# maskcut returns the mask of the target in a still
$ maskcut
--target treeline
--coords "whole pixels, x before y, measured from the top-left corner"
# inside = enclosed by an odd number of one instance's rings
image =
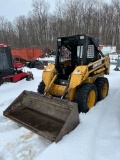
[[[99,38],[100,44],[117,46],[117,49],[120,50],[120,0],[114,0],[110,3],[106,3],[101,0],[66,0],[62,1],[58,0],[56,2],[56,6],[54,12],[50,12],[50,5],[44,0],[33,0],[33,9],[29,13],[27,17],[23,15],[15,18],[13,22],[8,21],[4,17],[0,17],[0,43],[7,42],[13,47],[35,47],[43,49],[47,46],[51,46],[54,50],[56,46],[56,41],[57,37],[61,36],[65,36],[79,34],[88,34]]]

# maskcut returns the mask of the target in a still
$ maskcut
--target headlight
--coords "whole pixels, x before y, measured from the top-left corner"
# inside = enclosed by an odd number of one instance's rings
[[[80,74],[82,72],[78,69],[76,70],[75,70],[74,74]]]
[[[80,36],[80,39],[84,39],[84,36]]]
[[[60,40],[62,39],[58,39],[58,42],[62,41]]]

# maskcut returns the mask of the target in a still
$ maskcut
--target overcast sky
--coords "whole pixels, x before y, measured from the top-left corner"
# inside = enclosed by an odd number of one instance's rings
[[[0,16],[4,16],[7,19],[11,21],[13,21],[15,17],[18,17],[19,15],[23,15],[27,16],[30,10],[31,12],[32,8],[32,0],[0,0]],[[55,5],[55,1],[57,0],[46,0],[46,3],[47,1],[50,5],[51,10],[53,10]],[[110,0],[104,0],[107,1],[112,1]]]
[[[6,18],[11,21],[15,19],[14,18],[19,16],[20,15],[28,15],[28,12],[32,10],[32,0],[0,0],[0,16],[4,16]],[[46,3],[47,1],[50,5],[50,8],[54,8],[55,2],[55,0],[46,0]]]

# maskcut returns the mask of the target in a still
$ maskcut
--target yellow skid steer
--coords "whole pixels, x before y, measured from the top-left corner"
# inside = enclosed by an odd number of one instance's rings
[[[85,34],[81,35],[77,35],[65,37],[59,37],[57,40],[57,49],[55,65],[51,64],[46,67],[43,72],[42,76],[42,80],[38,86],[37,93],[29,91],[23,91],[11,105],[5,110],[3,114],[8,117],[32,130],[37,133],[50,140],[58,142],[63,136],[67,134],[75,128],[79,123],[79,112],[85,112],[85,113],[99,101],[103,99],[107,96],[109,88],[109,84],[108,79],[103,76],[109,74],[110,60],[108,56],[104,56],[102,52],[99,49],[99,44],[98,39]]]

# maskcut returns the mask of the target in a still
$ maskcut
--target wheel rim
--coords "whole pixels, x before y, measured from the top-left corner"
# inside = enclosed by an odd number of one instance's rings
[[[93,90],[89,93],[87,103],[89,109],[94,106],[96,98],[96,94],[94,90]]]
[[[108,86],[106,82],[103,86],[102,94],[103,98],[106,97],[108,90]]]

